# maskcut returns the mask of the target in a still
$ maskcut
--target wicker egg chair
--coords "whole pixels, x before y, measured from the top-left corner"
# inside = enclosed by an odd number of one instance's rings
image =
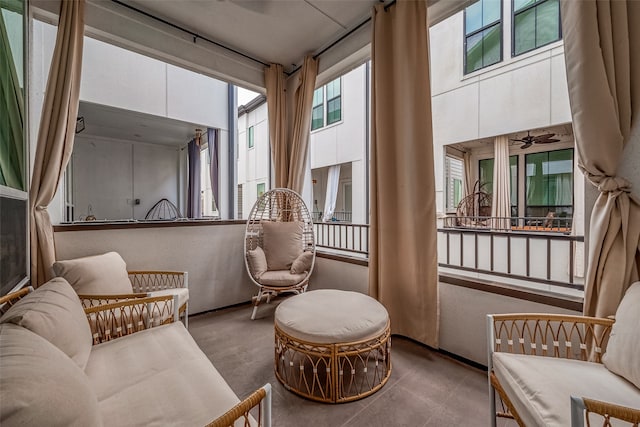
[[[301,293],[306,290],[315,262],[315,238],[312,218],[302,198],[295,192],[285,188],[276,188],[265,193],[258,199],[252,209],[247,222],[245,236],[245,265],[252,282],[259,288],[257,296],[253,298],[254,304],[251,319],[255,319],[259,304],[265,299],[268,304],[272,297],[284,292]]]

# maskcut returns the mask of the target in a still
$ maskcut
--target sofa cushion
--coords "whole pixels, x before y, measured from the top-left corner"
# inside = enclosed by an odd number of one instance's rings
[[[84,369],[90,354],[92,345],[92,336],[88,321],[78,296],[64,278],[54,278],[20,300],[5,313],[0,319],[0,323],[12,323],[23,327],[42,337],[57,347],[75,362],[80,368]]]
[[[640,391],[631,383],[607,370],[602,364],[559,358],[503,353],[493,353],[493,366],[494,372],[516,410],[528,427],[538,426],[565,427],[571,425],[570,396],[591,398],[629,407],[640,407]]]
[[[303,250],[302,236],[303,228],[303,223],[298,221],[290,222],[276,222],[262,221],[263,232],[264,250],[268,266],[268,270],[289,270],[293,263]]]
[[[5,426],[34,425],[51,426],[98,426],[102,425],[97,399],[84,372],[65,354],[45,339],[23,327],[8,323],[0,324],[0,425]]]
[[[310,271],[312,265],[313,259],[313,252],[309,251],[304,251],[299,255],[293,263],[290,270],[292,274],[301,274]]]
[[[615,320],[603,359],[604,365],[611,371],[623,377],[640,388],[640,282],[636,282],[628,289],[619,306],[616,312]]]
[[[300,283],[306,276],[306,274],[292,274],[289,269],[285,270],[268,271],[262,274],[258,280],[259,283],[266,286],[281,287],[287,287],[294,286]]]
[[[120,426],[205,425],[224,413],[240,401],[180,322],[150,329],[94,346],[92,354],[86,369],[86,373],[98,397],[100,411],[110,424]]]
[[[119,254],[115,252],[111,252],[100,255],[91,256],[69,260],[55,262],[53,266],[54,271],[57,276],[63,277],[68,281],[78,294],[103,294],[127,294],[133,292],[132,286],[127,273],[126,264]]]
[[[249,250],[247,253],[247,259],[250,271],[253,278],[257,280],[268,268],[266,256],[263,250],[259,245],[253,250]]]

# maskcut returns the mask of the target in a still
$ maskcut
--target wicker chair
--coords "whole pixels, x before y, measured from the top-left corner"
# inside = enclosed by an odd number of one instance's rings
[[[315,241],[312,217],[300,195],[288,189],[278,188],[264,193],[256,202],[252,209],[247,222],[244,243],[245,265],[252,282],[259,288],[257,296],[253,298],[254,304],[251,319],[255,319],[259,305],[264,298],[268,304],[272,297],[284,292],[301,293],[306,290],[315,262]],[[294,231],[285,231],[289,234],[285,240],[293,243],[279,247],[275,233],[285,228],[291,230],[293,226]],[[299,257],[277,266],[272,260],[283,253]],[[258,262],[263,268],[256,266],[256,256],[259,252],[262,260]],[[303,264],[298,260],[305,259]]]
[[[539,361],[540,356],[565,360],[569,363],[581,361],[589,365],[602,364],[602,356],[606,350],[612,328],[615,322],[613,319],[566,315],[542,314],[528,314],[497,314],[488,316],[488,363],[491,418],[491,425],[496,427],[496,418],[512,418],[522,427],[530,425],[523,420],[523,414],[519,413],[509,392],[508,384],[502,384],[495,372],[494,353],[508,353],[518,355],[537,356]],[[626,407],[598,400],[566,395],[566,402],[570,405],[571,427],[583,427],[585,418],[592,419],[588,425],[611,426],[611,419],[629,423],[624,425],[638,426],[640,421],[640,408]],[[539,393],[541,395],[555,388],[554,383],[548,382]],[[496,392],[501,401],[502,411],[496,411]],[[530,385],[531,390],[537,387]],[[527,381],[520,378],[521,383]]]

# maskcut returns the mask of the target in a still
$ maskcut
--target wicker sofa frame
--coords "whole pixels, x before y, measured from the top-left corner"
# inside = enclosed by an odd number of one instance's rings
[[[179,271],[157,271],[150,270],[146,271],[128,271],[128,275],[132,285],[133,290],[133,294],[80,294],[79,296],[85,308],[113,302],[122,301],[147,297],[152,297],[151,292],[172,289],[184,288],[188,289],[188,273]],[[178,308],[178,314],[183,320],[185,327],[188,327],[188,300]]]
[[[177,296],[167,296],[148,297],[144,294],[136,294],[132,298],[130,293],[125,300],[90,306],[84,308],[93,338],[93,346],[168,323],[179,321],[179,310],[176,304]],[[271,427],[271,385],[267,383],[231,408],[225,413],[209,423],[206,427],[236,427],[240,425],[247,427],[256,426],[252,419],[252,411],[256,412],[257,427]],[[29,287],[0,297],[0,312],[4,312],[34,289]],[[157,322],[153,320],[164,317],[168,313],[173,313],[170,317],[168,322]],[[114,296],[108,296],[112,301]],[[90,300],[95,303],[95,299]]]
[[[497,314],[488,316],[489,341],[488,346],[488,363],[491,416],[491,426],[495,427],[497,418],[512,418],[522,427],[526,427],[524,423],[495,374],[492,365],[494,352],[500,352],[570,359],[600,363],[606,347],[614,320],[594,317],[545,314]],[[587,411],[587,425],[590,426],[589,415],[599,415],[602,420],[602,427],[610,426],[610,420],[614,418],[638,427],[640,420],[640,410],[589,399],[578,396],[567,396],[571,401],[572,427],[584,427],[584,411]],[[496,392],[500,398],[502,411],[498,412],[496,405]]]

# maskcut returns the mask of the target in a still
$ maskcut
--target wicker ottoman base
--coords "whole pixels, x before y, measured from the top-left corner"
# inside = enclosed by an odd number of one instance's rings
[[[363,340],[350,342],[330,343],[316,343],[296,337],[283,331],[276,322],[275,329],[275,374],[279,381],[289,390],[308,399],[326,403],[340,403],[358,400],[374,393],[386,383],[391,373],[390,349],[391,345],[389,323],[374,337],[369,336]],[[321,325],[323,320],[319,319]]]

